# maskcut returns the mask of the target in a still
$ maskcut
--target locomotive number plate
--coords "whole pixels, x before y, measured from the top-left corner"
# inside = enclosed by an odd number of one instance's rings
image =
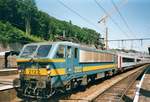
[[[35,70],[31,69],[27,71],[29,72],[28,73],[32,75],[39,75],[40,73],[40,71],[39,70]]]
[[[24,74],[33,75],[39,75],[40,73],[40,71],[36,69],[26,69],[24,72]]]
[[[38,69],[28,68],[30,69],[25,69],[24,74],[29,75],[47,75],[47,70],[45,69]]]

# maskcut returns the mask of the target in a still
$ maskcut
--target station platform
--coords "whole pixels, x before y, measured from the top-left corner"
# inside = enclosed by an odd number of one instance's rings
[[[135,102],[150,102],[150,66],[148,67],[147,68],[143,76],[142,77],[142,78],[138,86],[137,85],[138,89],[135,96],[134,101]]]
[[[18,72],[17,68],[3,68],[5,69],[0,69],[0,76],[5,76],[18,74]]]
[[[13,88],[13,81],[14,79],[19,77],[19,75],[17,73],[16,75],[12,75],[4,76],[0,76],[0,91],[3,90],[4,90],[8,89]]]
[[[14,79],[19,77],[18,72],[18,70],[16,69],[10,68],[12,69],[8,68],[10,69],[0,69],[0,91],[3,90],[13,88],[13,81]]]
[[[14,79],[19,77],[19,75],[17,74],[15,75],[10,75],[4,76],[0,76],[0,102],[21,102],[23,101],[18,101],[18,98],[16,96],[16,92],[13,86],[13,81]],[[14,100],[15,99],[17,100]]]

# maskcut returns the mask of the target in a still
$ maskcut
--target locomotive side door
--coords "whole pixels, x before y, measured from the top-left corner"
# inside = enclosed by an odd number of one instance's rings
[[[75,73],[74,72],[74,59],[73,52],[74,54],[73,49],[71,46],[70,46],[66,46],[66,70],[68,75]]]

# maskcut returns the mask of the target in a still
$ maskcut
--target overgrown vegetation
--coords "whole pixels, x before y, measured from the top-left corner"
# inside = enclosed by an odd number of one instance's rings
[[[100,34],[93,30],[86,28],[82,28],[78,26],[74,25],[73,25],[71,21],[68,22],[59,20],[51,16],[50,16],[46,13],[41,11],[37,8],[35,0],[0,0],[0,21],[1,19],[0,26],[0,39],[7,41],[18,41],[22,43],[21,41],[34,41],[53,40],[57,40],[57,38],[62,36],[64,31],[65,31],[65,35],[67,39],[72,38],[77,40],[81,43],[99,45],[101,45],[101,43],[99,39]],[[31,32],[30,35],[25,34],[26,28],[27,23],[29,23],[29,27],[31,28]]]
[[[43,41],[43,39],[36,37],[32,35],[26,35],[25,32],[24,32],[13,26],[9,23],[8,22],[4,23],[3,24],[0,20],[0,41],[3,42],[11,43],[14,42],[14,43],[18,42],[22,43],[26,43],[34,41],[39,42],[39,41]]]

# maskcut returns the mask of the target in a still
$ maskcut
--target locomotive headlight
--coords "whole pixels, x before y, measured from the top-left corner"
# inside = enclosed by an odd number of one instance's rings
[[[47,72],[47,74],[50,74],[51,73],[50,69],[50,65],[48,65],[46,66]]]
[[[47,70],[47,74],[50,74],[51,73],[50,69],[48,72]]]
[[[50,70],[50,65],[47,65],[46,68],[48,70]]]
[[[23,71],[19,70],[17,71],[20,73]]]

